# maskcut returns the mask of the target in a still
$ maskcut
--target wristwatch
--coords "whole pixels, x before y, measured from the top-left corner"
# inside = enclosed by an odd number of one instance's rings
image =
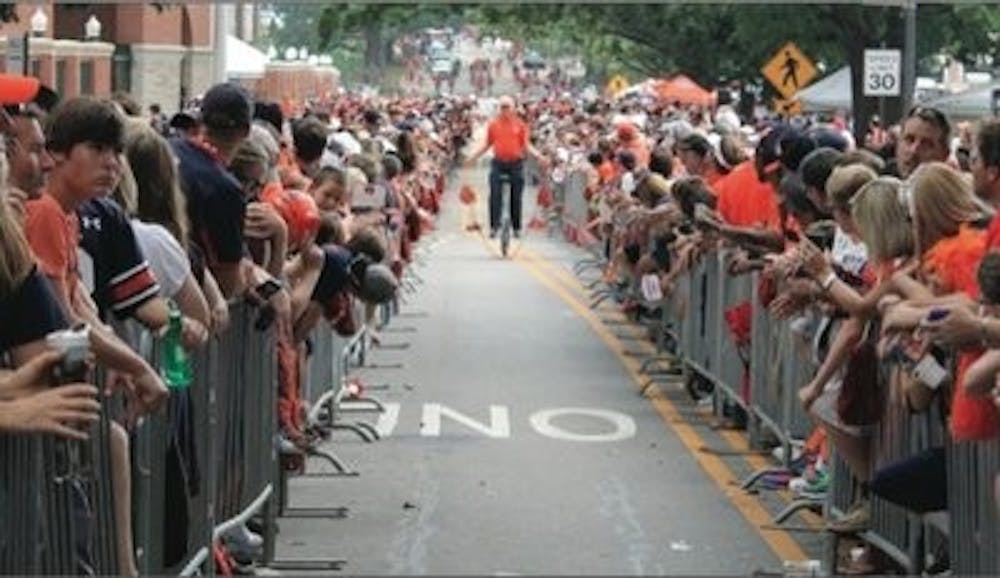
[[[281,285],[275,278],[270,278],[259,285],[254,289],[255,293],[259,296],[259,298],[265,301],[269,300],[273,295],[282,289]]]

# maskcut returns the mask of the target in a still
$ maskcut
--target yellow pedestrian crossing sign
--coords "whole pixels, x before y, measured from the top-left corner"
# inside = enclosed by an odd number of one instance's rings
[[[761,71],[764,76],[786,100],[799,90],[807,85],[814,79],[818,72],[812,61],[792,42],[788,42],[776,52],[774,56],[765,64]]]
[[[623,75],[617,74],[610,79],[607,84],[605,89],[607,94],[613,97],[617,97],[618,95],[629,87],[629,82]]]

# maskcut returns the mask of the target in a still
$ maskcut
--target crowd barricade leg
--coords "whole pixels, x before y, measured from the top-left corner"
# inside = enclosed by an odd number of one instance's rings
[[[340,375],[338,358],[341,344],[337,336],[329,327],[322,326],[312,333],[312,354],[309,359],[308,370],[303,380],[306,384],[305,389],[305,397],[310,403],[306,418],[307,427],[320,431],[324,437],[328,437],[333,419],[336,414],[334,398],[342,386]],[[306,477],[324,477],[347,476],[353,477],[359,475],[355,469],[347,465],[329,449],[320,450],[316,449],[305,456],[317,458],[331,466],[333,471],[317,472],[307,468],[302,475]],[[282,498],[279,502],[282,506],[282,514],[289,511],[287,507],[287,485],[288,473],[282,470]]]
[[[675,381],[679,375],[683,375],[683,361],[677,357],[677,336],[673,329],[671,313],[673,309],[673,296],[669,296],[659,302],[649,304],[659,310],[651,329],[654,333],[654,339],[655,353],[649,356],[640,364],[639,372],[649,377],[642,385],[639,392],[641,396],[645,396],[650,387],[667,381]]]
[[[350,431],[359,437],[362,441],[371,442],[378,439],[378,433],[372,425],[362,422],[345,423],[339,418],[343,410],[342,405],[345,397],[349,394],[348,386],[351,366],[351,359],[359,355],[365,338],[364,330],[358,332],[344,343],[339,349],[335,348],[332,352],[334,358],[335,376],[328,389],[321,394],[313,404],[309,416],[309,422],[315,424],[329,431]],[[344,475],[358,475],[350,470],[334,465],[338,471],[343,470]]]

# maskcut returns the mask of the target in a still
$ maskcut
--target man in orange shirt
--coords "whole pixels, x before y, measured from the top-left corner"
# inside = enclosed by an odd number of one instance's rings
[[[776,188],[781,174],[779,144],[786,131],[783,127],[776,127],[763,137],[757,148],[755,159],[740,163],[726,176],[717,181],[715,188],[718,200],[717,210],[722,222],[719,226],[721,233],[737,244],[779,252],[784,248],[783,221]]]
[[[528,127],[515,112],[513,99],[507,95],[499,98],[499,115],[488,125],[486,142],[475,154],[471,155],[466,164],[470,166],[492,147],[494,155],[489,176],[490,196],[489,200],[490,238],[495,238],[500,225],[502,208],[502,180],[505,175],[510,181],[510,217],[515,237],[520,237],[522,218],[521,211],[524,182],[523,160],[527,152],[544,164],[543,158],[530,144],[530,133]]]

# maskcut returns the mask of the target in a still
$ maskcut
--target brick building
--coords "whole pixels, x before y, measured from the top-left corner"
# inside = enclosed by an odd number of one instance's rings
[[[161,9],[148,3],[106,4],[63,4],[48,0],[16,4],[17,21],[0,24],[0,40],[28,38],[29,72],[65,97],[81,95],[108,96],[117,91],[129,92],[144,108],[156,102],[168,113],[175,111],[185,99],[202,93],[215,82],[226,76],[225,63],[216,60],[224,57],[226,43],[215,41],[221,29],[243,38],[251,37],[258,31],[256,5],[191,2],[185,4],[163,3]],[[339,79],[336,69],[328,66],[315,66],[302,62],[269,62],[257,78],[236,78],[259,97],[275,100],[296,100],[328,94],[336,89]],[[86,38],[87,23],[98,21],[100,30],[96,38]],[[38,12],[44,13],[45,27],[31,28]],[[0,67],[6,69],[8,59],[0,59]]]
[[[167,110],[175,109],[182,98],[204,91],[213,82],[213,20],[215,9],[211,4],[166,5],[161,9],[143,3],[67,5],[49,1],[36,3],[21,3],[16,6],[17,21],[0,25],[0,36],[8,38],[29,35],[30,72],[65,97],[87,94],[104,97],[116,91],[130,92],[143,106],[159,101]],[[93,16],[100,24],[99,39],[85,39],[86,24]],[[45,14],[46,25],[43,30],[32,30],[32,19],[39,9]]]

